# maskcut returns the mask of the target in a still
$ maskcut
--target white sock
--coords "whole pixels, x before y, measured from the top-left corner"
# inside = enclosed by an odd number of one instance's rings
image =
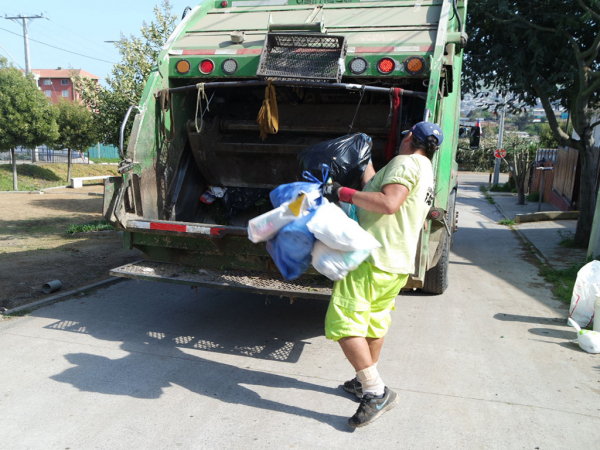
[[[355,376],[355,379],[360,382],[361,381],[357,373]],[[378,362],[375,362],[373,367],[375,367],[376,369]]]
[[[379,375],[379,374],[375,365],[374,365],[363,370],[357,372],[357,376],[361,383],[363,391],[363,394],[369,394],[377,396],[380,396],[384,394],[385,384]]]

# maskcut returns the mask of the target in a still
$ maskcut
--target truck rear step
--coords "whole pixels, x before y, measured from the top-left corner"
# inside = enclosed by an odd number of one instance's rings
[[[236,270],[228,270],[222,271],[181,265],[177,264],[142,260],[112,269],[110,275],[125,278],[167,282],[220,289],[235,289],[247,292],[290,297],[329,299],[331,295],[332,282],[322,277],[305,276],[293,281],[285,281],[279,274],[254,271]]]

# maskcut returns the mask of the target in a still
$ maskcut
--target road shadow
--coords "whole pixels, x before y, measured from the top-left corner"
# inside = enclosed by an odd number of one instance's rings
[[[46,197],[33,200],[31,203],[32,207],[44,208],[63,211],[69,213],[77,213],[96,214],[101,215],[102,211],[102,197],[96,196],[83,196],[82,194],[81,198],[58,198],[55,196],[51,198]]]
[[[128,289],[140,287],[134,298],[123,298],[118,285],[111,287],[108,297],[105,290],[101,302],[87,301],[79,308],[67,308],[62,305],[37,311],[32,315],[57,319],[45,329],[89,335],[99,340],[117,342],[126,355],[117,359],[81,352],[64,355],[73,367],[51,377],[54,381],[70,384],[82,391],[147,399],[157,399],[172,385],[181,386],[197,395],[209,397],[224,403],[243,405],[313,419],[341,431],[351,431],[347,425],[347,417],[324,413],[297,405],[311,404],[308,396],[302,401],[303,391],[312,391],[335,397],[348,398],[343,390],[297,379],[269,371],[254,370],[242,363],[229,364],[204,357],[207,353],[219,353],[292,364],[297,363],[308,339],[323,335],[323,323],[327,302],[311,299],[299,299],[291,306],[288,299],[272,298],[267,303],[264,296],[199,288],[196,293],[187,287],[146,282],[130,283]],[[264,398],[258,393],[262,387],[281,389],[275,400]],[[112,311],[118,311],[117,318]]]
[[[493,316],[496,320],[511,322],[518,322],[538,324],[545,325],[562,325],[566,327],[568,326],[565,317],[543,317],[529,316],[519,315],[507,313],[498,313]]]
[[[91,221],[90,216],[60,217],[53,216],[49,217],[41,217],[34,219],[10,220],[0,220],[0,236],[7,236],[3,240],[10,240],[20,236],[26,237],[54,235],[59,234],[64,235],[69,225],[73,223],[85,223]]]

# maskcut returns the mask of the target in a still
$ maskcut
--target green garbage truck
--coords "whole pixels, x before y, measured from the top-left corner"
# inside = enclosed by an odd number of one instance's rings
[[[389,148],[398,149],[402,131],[423,120],[438,123],[446,137],[433,162],[436,186],[434,204],[420,234],[415,271],[406,287],[441,295],[447,287],[450,247],[456,226],[457,149],[463,48],[466,44],[466,0],[206,0],[193,8],[186,8],[184,16],[164,46],[147,81],[140,103],[127,110],[121,129],[121,176],[105,180],[104,215],[116,228],[123,230],[125,248],[141,250],[145,259],[111,270],[114,276],[264,293],[290,297],[329,297],[332,283],[311,269],[297,280],[283,281],[263,244],[253,244],[248,238],[247,221],[269,210],[268,192],[279,185],[301,179],[297,155],[308,146],[358,131],[372,137],[372,159],[377,171],[390,159]],[[270,105],[264,122],[256,122],[262,105]],[[266,97],[266,86],[275,96]]]

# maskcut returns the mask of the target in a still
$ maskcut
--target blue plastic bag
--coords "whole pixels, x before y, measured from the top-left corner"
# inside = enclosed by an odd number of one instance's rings
[[[308,269],[311,263],[311,253],[314,245],[315,239],[314,235],[308,230],[307,224],[313,216],[314,212],[297,219],[280,230],[278,234],[267,243],[267,249],[281,273],[286,280],[292,280],[297,278]]]
[[[290,202],[296,199],[301,191],[307,193],[320,188],[327,180],[329,173],[329,167],[324,163],[321,168],[322,174],[322,180],[320,180],[308,172],[304,172],[303,176],[307,181],[301,181],[280,185],[269,194],[271,202],[275,208],[286,202]]]
[[[359,223],[358,218],[356,212],[356,208],[354,204],[347,203],[343,202],[340,202],[340,208],[353,220]]]
[[[320,188],[320,184],[311,182],[301,181],[281,185],[269,193],[271,202],[275,208],[278,208],[281,204],[292,201],[297,198],[300,192],[308,193]]]

